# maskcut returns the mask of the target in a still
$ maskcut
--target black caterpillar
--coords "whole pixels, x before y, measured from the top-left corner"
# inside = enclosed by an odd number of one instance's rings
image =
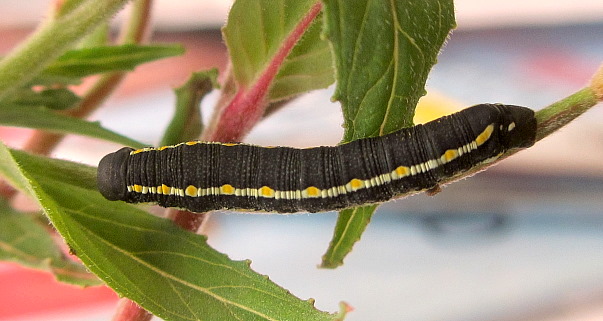
[[[524,107],[496,104],[483,104],[471,107],[449,116],[379,137],[362,139],[337,146],[300,149],[285,147],[262,147],[238,143],[186,142],[171,146],[136,150],[126,147],[105,156],[99,163],[97,180],[100,192],[109,200],[121,200],[132,203],[153,202],[165,207],[176,207],[198,212],[222,209],[237,209],[286,213],[303,211],[316,212],[340,209],[371,203],[383,202],[412,192],[435,188],[443,180],[469,170],[476,165],[493,161],[506,151],[513,148],[525,148],[535,144],[536,122],[533,110]]]

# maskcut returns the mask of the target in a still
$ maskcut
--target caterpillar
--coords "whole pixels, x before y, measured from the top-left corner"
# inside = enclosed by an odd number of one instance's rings
[[[133,149],[125,147],[102,158],[98,166],[97,185],[103,196],[110,200],[120,200],[131,203],[152,202],[164,207],[176,207],[198,212],[222,209],[235,209],[287,213],[304,211],[317,212],[341,209],[365,204],[382,202],[411,193],[436,188],[442,180],[456,176],[480,164],[491,162],[509,149],[529,147],[535,143],[536,121],[533,110],[525,107],[497,104],[480,104],[424,124],[404,129],[379,137],[361,139],[336,146],[328,146],[299,149],[287,147],[263,147],[239,143],[189,142],[156,148]]]

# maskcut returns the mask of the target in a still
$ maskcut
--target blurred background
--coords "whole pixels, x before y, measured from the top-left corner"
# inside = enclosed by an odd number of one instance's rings
[[[433,198],[421,195],[385,204],[378,210],[363,237],[341,267],[335,270],[316,269],[331,237],[337,214],[255,215],[220,213],[210,217],[209,244],[234,259],[252,259],[252,267],[302,299],[315,298],[318,309],[336,311],[341,300],[356,308],[346,320],[389,320],[444,321],[498,320],[503,321],[603,320],[603,123],[603,106],[597,106],[568,126],[529,149],[480,174],[447,187]],[[416,121],[425,121],[481,102],[501,102],[539,109],[584,87],[603,60],[603,2],[597,0],[502,1],[456,0],[458,26],[447,43],[426,85],[430,94],[421,102]],[[153,41],[182,43],[188,50],[184,56],[144,65],[131,74],[105,107],[92,117],[112,129],[152,145],[156,143],[173,110],[174,98],[172,88],[184,82],[191,71],[226,65],[226,51],[218,29],[224,24],[231,1],[157,0],[154,19],[157,28]],[[22,268],[12,263],[0,263],[0,320],[110,320],[118,297],[108,289],[99,287],[84,290],[56,283],[49,274]],[[268,145],[310,146],[335,144],[340,140],[342,119],[339,105],[329,102],[334,88],[309,93],[261,123],[248,137],[247,142]],[[0,56],[4,54],[29,34],[46,13],[50,0],[0,1]],[[95,165],[103,155],[116,150],[119,146],[71,136],[56,150],[56,156]],[[28,129],[0,128],[0,138],[10,145],[20,147],[31,133]],[[209,118],[215,94],[204,101],[204,118]]]

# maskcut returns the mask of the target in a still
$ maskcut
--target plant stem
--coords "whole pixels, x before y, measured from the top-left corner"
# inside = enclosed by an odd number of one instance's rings
[[[594,92],[597,97],[600,101],[603,101],[603,64],[602,64],[594,75],[591,80],[590,87]]]
[[[6,182],[7,181],[1,180],[0,181],[0,198],[7,200],[13,199],[12,198],[17,192],[17,190]]]
[[[202,136],[203,140],[225,142],[240,141],[263,116],[268,105],[266,98],[270,87],[282,64],[293,48],[319,14],[323,7],[322,2],[318,1],[314,4],[306,15],[299,23],[293,32],[285,39],[283,44],[277,52],[270,63],[253,86],[247,89],[236,88],[231,66],[229,66],[226,79],[222,87],[222,95],[217,105],[217,109]],[[164,216],[171,219],[178,225],[191,231],[197,231],[209,217],[210,213],[194,213],[182,210],[168,209],[164,212]]]
[[[41,24],[38,30],[24,42],[12,51],[5,58],[0,61],[0,101],[32,79],[48,65],[63,53],[71,46],[95,28],[99,23],[115,14],[128,0],[106,0],[102,1],[90,0],[83,0],[63,15],[50,17],[45,23]]]
[[[85,118],[101,106],[101,105],[120,84],[126,74],[125,72],[114,72],[102,76],[93,84],[76,107],[64,112],[64,114],[77,118]],[[121,32],[119,43],[125,44],[130,43],[141,43],[146,41],[150,36],[150,19],[152,4],[152,0],[138,0],[133,3],[132,11],[130,16]],[[37,154],[48,155],[61,141],[66,135],[41,131],[36,131],[25,145],[24,149]]]
[[[124,44],[139,43],[146,42],[151,36],[152,31],[150,19],[151,19],[153,0],[134,0],[130,17],[126,23],[126,25],[121,34],[118,42]]]
[[[563,127],[603,100],[603,90],[600,92],[592,85],[582,89],[571,95],[536,112],[537,125],[536,142],[537,142]],[[514,149],[506,152],[494,162],[489,163],[476,166],[469,171],[465,172],[460,175],[449,178],[441,182],[440,185],[444,185],[473,175],[481,171],[522,150],[520,149]],[[593,79],[599,77],[603,80],[603,69],[601,67]],[[603,89],[603,86],[599,88]]]
[[[164,211],[164,217],[169,219],[173,221],[177,225],[184,229],[195,233],[209,216],[209,213],[194,213],[189,211],[176,209],[172,208],[169,208]]]
[[[145,310],[134,302],[126,298],[122,298],[118,303],[117,309],[116,313],[112,319],[112,321],[150,321],[153,317],[153,315]]]
[[[599,102],[596,94],[591,87],[587,87],[537,112],[536,115],[538,125],[537,140],[538,141],[551,134],[582,114],[590,108],[594,106]]]
[[[109,17],[121,6],[116,6],[114,11],[101,16],[77,36],[73,36],[70,41],[61,41],[52,35],[56,28],[69,29],[69,24],[81,25],[80,17],[76,15],[77,10],[99,13],[99,9],[84,1],[76,8],[55,20],[50,22],[29,40],[12,54],[0,63],[0,92],[5,95],[16,88],[22,85],[32,78],[49,63],[61,54],[71,45],[104,19]],[[125,75],[122,71],[101,76],[85,95],[77,107],[66,112],[67,115],[78,118],[83,118],[98,108],[101,104],[117,87]],[[122,31],[120,38],[120,43],[138,43],[148,39],[150,32],[150,16],[152,4],[152,0],[137,0],[133,7],[131,17]],[[118,307],[113,317],[113,321],[147,321],[152,319],[153,315],[142,308],[132,301],[124,298],[120,300]],[[25,149],[40,154],[49,154],[58,144],[65,135],[36,131],[26,144]],[[30,72],[23,72],[32,76],[14,84],[13,88],[5,86],[6,82],[11,80],[15,76],[10,74],[4,76],[2,68],[13,63]],[[9,200],[15,193],[13,188],[4,188],[5,183],[0,181],[0,195]],[[32,57],[41,52],[49,59],[43,61],[31,59],[32,66],[22,62],[22,57]],[[46,42],[49,39],[64,46],[53,48],[47,48],[53,53],[47,54]],[[124,4],[128,0],[88,1],[97,4],[110,3],[114,2]],[[40,51],[39,47],[45,49]]]
[[[288,36],[284,39],[282,44],[269,63],[255,82],[250,88],[237,88],[238,92],[226,107],[221,110],[217,111],[218,115],[211,120],[216,122],[213,122],[208,126],[207,133],[203,135],[211,141],[226,142],[239,142],[263,116],[268,102],[267,97],[270,88],[282,64],[293,48],[301,38],[321,11],[323,6],[321,1],[317,1],[310,9]]]
[[[537,141],[538,141],[551,134],[582,114],[592,107],[603,101],[603,63],[593,76],[589,86],[537,112],[536,115],[538,126]]]

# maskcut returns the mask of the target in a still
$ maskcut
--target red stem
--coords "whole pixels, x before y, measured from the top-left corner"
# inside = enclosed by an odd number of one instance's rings
[[[227,107],[223,109],[216,124],[212,128],[215,130],[207,136],[211,141],[226,142],[237,142],[241,140],[262,117],[267,106],[268,106],[267,95],[272,84],[282,64],[293,48],[306,31],[322,9],[322,2],[319,1],[314,5],[285,40],[280,48],[277,52],[268,66],[253,85],[250,89],[241,88]]]
[[[125,298],[121,298],[118,304],[117,310],[112,320],[113,321],[150,321],[154,316],[139,306],[134,302]]]
[[[181,210],[173,208],[167,208],[164,213],[164,217],[165,217],[171,220],[177,225],[184,229],[189,231],[196,232],[208,217],[209,213],[194,213],[189,211]]]
[[[239,91],[228,105],[219,112],[203,136],[205,140],[223,142],[233,142],[240,141],[262,117],[268,104],[266,97],[271,84],[276,76],[282,64],[293,48],[318,15],[322,9],[322,2],[318,1],[302,19],[293,31],[284,41],[282,46],[277,52],[270,63],[252,87],[247,90],[239,87]],[[173,209],[167,209],[165,215],[181,227],[194,232],[206,221],[208,213],[195,213]],[[223,91],[233,84],[230,77],[224,85]]]
[[[240,141],[262,117],[268,104],[266,97],[271,84],[276,76],[282,64],[293,48],[323,8],[320,1],[313,6],[283,43],[281,47],[277,52],[270,63],[252,87],[247,90],[241,88],[229,104],[219,112],[203,136],[205,140],[223,142],[233,142]],[[206,220],[209,213],[194,213],[173,209],[168,209],[164,214],[182,228],[195,232]],[[225,84],[223,90],[232,85],[229,77]]]

